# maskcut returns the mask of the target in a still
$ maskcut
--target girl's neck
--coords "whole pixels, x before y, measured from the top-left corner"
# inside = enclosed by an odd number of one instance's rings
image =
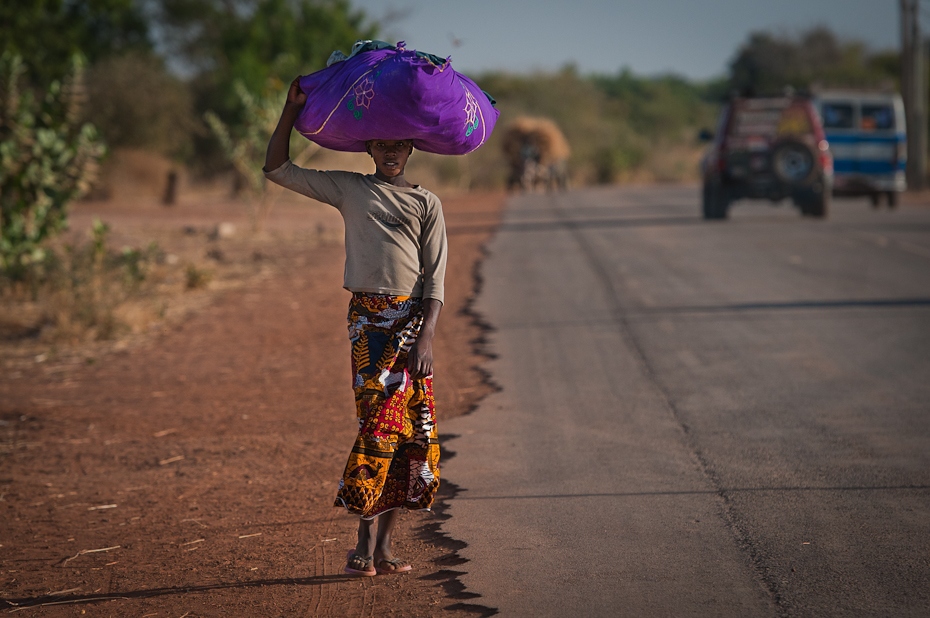
[[[412,188],[414,185],[406,181],[403,173],[390,177],[383,175],[377,170],[374,175],[378,179],[386,183],[403,188]]]

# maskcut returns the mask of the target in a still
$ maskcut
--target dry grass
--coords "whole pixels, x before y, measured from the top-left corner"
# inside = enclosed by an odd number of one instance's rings
[[[703,146],[677,143],[668,145],[658,145],[649,151],[643,164],[640,168],[635,169],[629,174],[634,182],[647,183],[677,183],[696,182],[700,179],[699,164],[704,150]]]
[[[20,347],[65,347],[91,342],[116,340],[124,336],[141,333],[165,317],[169,299],[181,289],[175,282],[181,278],[176,258],[159,247],[157,243],[151,243],[143,250],[131,248],[119,251],[105,245],[96,250],[93,241],[85,241],[79,244],[60,243],[50,248],[48,260],[31,272],[28,281],[3,281],[0,291],[0,340],[6,349]]]
[[[283,214],[262,234],[251,233],[246,207],[230,198],[230,186],[192,187],[184,184],[178,205],[166,206],[161,203],[162,187],[157,174],[146,181],[139,175],[126,174],[138,181],[129,194],[131,183],[118,173],[114,186],[124,187],[121,198],[78,203],[72,207],[71,229],[48,248],[49,259],[25,281],[0,280],[0,366],[10,369],[57,358],[83,362],[111,350],[130,346],[183,320],[210,302],[217,294],[271,274],[282,265],[291,263],[292,254],[315,244],[339,242],[342,225],[334,220],[339,214],[327,207],[297,206],[289,196],[276,196]],[[94,236],[94,220],[107,221],[108,232]]]

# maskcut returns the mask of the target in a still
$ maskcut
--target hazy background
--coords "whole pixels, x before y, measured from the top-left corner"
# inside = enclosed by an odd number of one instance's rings
[[[181,201],[209,188],[245,205],[257,228],[272,206],[262,169],[268,139],[278,119],[288,85],[294,77],[322,70],[333,50],[349,51],[356,40],[377,38],[452,59],[452,65],[496,99],[500,117],[488,141],[470,155],[453,157],[417,153],[408,167],[408,177],[442,195],[479,190],[502,190],[512,178],[506,153],[508,129],[527,121],[546,123],[565,145],[559,167],[568,185],[697,183],[704,144],[697,137],[713,127],[722,105],[731,94],[780,95],[789,87],[802,94],[820,87],[900,89],[899,3],[895,0],[657,1],[577,0],[568,2],[513,0],[52,0],[45,3],[0,3],[1,143],[5,158],[0,184],[4,223],[0,249],[0,270],[19,279],[48,259],[46,243],[68,225],[68,204],[82,198],[130,204],[146,200]],[[291,157],[306,167],[372,172],[372,162],[364,155],[324,151],[294,133]],[[930,22],[927,7],[920,7],[920,22]],[[40,180],[29,170],[50,169]]]
[[[0,6],[0,46],[23,59],[25,82],[38,93],[67,76],[72,54],[82,54],[87,93],[84,118],[96,127],[107,150],[94,195],[116,195],[127,148],[161,158],[148,166],[165,171],[173,165],[186,183],[227,182],[234,192],[262,196],[265,184],[260,172],[264,149],[282,104],[285,87],[295,76],[321,70],[333,49],[348,51],[357,39],[377,38],[452,59],[453,68],[470,76],[497,100],[501,117],[489,142],[475,153],[459,158],[417,156],[412,163],[418,181],[442,191],[501,188],[507,182],[500,134],[521,115],[550,119],[563,132],[571,149],[567,169],[574,186],[623,182],[695,182],[702,147],[697,133],[713,126],[721,104],[731,92],[781,93],[787,85],[802,93],[814,85],[866,88],[899,88],[899,5],[896,0],[659,1],[577,0],[573,1],[333,0],[62,0],[47,5]],[[368,170],[368,160],[307,150],[307,165]],[[307,140],[294,139],[295,156],[308,146]],[[930,22],[930,14],[922,8],[921,19]]]
[[[858,39],[877,49],[897,47],[900,41],[898,0],[653,0],[646,2],[631,0],[467,0],[351,0],[351,4],[384,23],[383,35],[390,43],[405,39],[410,47],[442,55],[451,55],[456,70],[478,72],[504,69],[516,72],[553,71],[574,63],[584,73],[613,73],[625,66],[637,74],[675,73],[695,80],[723,76],[737,48],[751,31],[763,30],[796,34],[815,25],[827,26],[840,37]]]

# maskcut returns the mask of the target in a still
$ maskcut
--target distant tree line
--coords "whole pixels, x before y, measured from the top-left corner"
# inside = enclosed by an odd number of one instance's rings
[[[822,25],[794,35],[760,31],[750,33],[732,56],[726,76],[706,81],[693,81],[676,75],[638,76],[625,68],[612,75],[581,76],[571,66],[555,74],[529,75],[490,73],[478,81],[498,98],[502,122],[516,114],[547,115],[561,125],[573,147],[571,163],[575,177],[583,182],[608,183],[633,177],[645,168],[651,180],[684,180],[696,173],[696,165],[689,166],[687,151],[700,152],[701,146],[694,141],[699,128],[712,128],[721,103],[732,95],[757,96],[781,95],[788,88],[802,94],[818,87],[898,88],[901,58],[897,50],[872,50],[860,41],[842,39]],[[485,161],[482,167],[490,176],[503,174],[491,161]],[[477,152],[476,157],[487,159],[487,153]],[[677,150],[682,156],[668,156]]]
[[[753,96],[780,94],[787,86],[799,92],[807,91],[813,86],[857,88],[873,88],[896,87],[900,80],[900,54],[898,50],[871,51],[864,43],[852,40],[843,41],[823,25],[794,36],[764,32],[753,32],[739,49],[729,66],[728,86],[733,92]]]
[[[0,3],[0,44],[4,53],[22,56],[26,69],[24,79],[38,91],[65,75],[75,52],[86,58],[87,119],[97,126],[110,151],[124,147],[147,149],[175,159],[203,175],[230,168],[231,164],[204,119],[210,111],[234,134],[247,134],[250,116],[242,103],[242,87],[258,98],[282,90],[293,77],[322,68],[333,49],[348,50],[357,39],[377,38],[381,26],[344,0],[39,0]],[[793,35],[753,31],[735,52],[726,75],[714,80],[700,82],[673,75],[639,76],[624,68],[612,75],[582,75],[572,66],[553,73],[518,74],[494,72],[473,77],[497,99],[503,121],[523,113],[550,117],[561,126],[572,145],[572,166],[581,182],[613,182],[642,167],[672,165],[657,159],[657,151],[698,147],[693,139],[699,128],[711,126],[721,101],[731,93],[773,94],[789,86],[802,92],[813,85],[869,87],[896,86],[900,61],[896,51],[873,51],[861,42],[841,39],[823,26]],[[499,156],[493,144],[475,153],[469,174],[475,184],[501,185]],[[669,172],[666,179],[674,180],[682,174]]]

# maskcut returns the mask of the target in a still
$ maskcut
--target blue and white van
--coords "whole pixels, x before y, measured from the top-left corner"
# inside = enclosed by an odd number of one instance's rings
[[[833,193],[837,195],[857,196],[868,195],[874,205],[878,206],[880,197],[885,196],[890,207],[896,206],[898,193],[906,190],[905,171],[907,156],[905,120],[903,101],[897,93],[830,90],[819,92],[816,97],[816,106],[820,114],[827,141],[834,160],[834,176]]]

